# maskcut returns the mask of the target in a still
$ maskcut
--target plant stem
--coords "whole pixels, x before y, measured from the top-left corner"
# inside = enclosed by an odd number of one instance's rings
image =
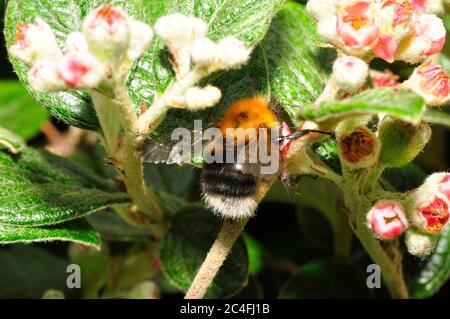
[[[191,87],[195,85],[204,77],[208,74],[207,69],[197,67],[183,77],[175,80],[162,96],[155,98],[155,100],[148,110],[138,119],[137,141],[138,145],[142,144],[150,133],[155,130],[164,118],[165,115],[170,108],[173,99],[183,95]]]
[[[392,260],[375,237],[372,231],[366,226],[366,210],[360,208],[365,205],[359,205],[360,209],[357,214],[356,235],[365,249],[367,251],[373,262],[380,266],[383,280],[392,298],[397,299],[407,299],[409,296],[408,291],[403,276],[401,265],[395,262],[399,260]]]
[[[235,221],[230,219],[225,219],[217,238],[210,249],[208,253],[185,296],[185,299],[199,299],[203,298],[208,288],[211,284],[218,272],[220,268],[230,252],[235,242],[239,236],[248,220],[247,218],[239,221]]]
[[[98,92],[91,92],[93,100],[99,119],[102,128],[105,145],[118,174],[124,182],[129,196],[137,209],[128,209],[126,221],[134,220],[133,224],[137,224],[153,229],[157,238],[163,235],[165,226],[164,212],[156,195],[145,186],[142,161],[136,156],[136,135],[138,127],[138,122],[134,107],[128,96],[125,85],[117,83],[114,87],[114,99],[108,96]],[[124,134],[120,139],[120,129],[122,123]]]
[[[330,76],[330,77],[327,82],[324,89],[320,95],[317,99],[314,104],[318,108],[322,102],[326,101],[330,101],[334,100],[339,90],[339,87],[336,81],[333,76]]]
[[[372,230],[368,228],[366,218],[368,212],[371,206],[371,200],[367,198],[368,194],[364,190],[367,174],[363,172],[356,173],[343,166],[343,177],[346,182],[343,186],[345,203],[351,214],[351,218],[354,225],[353,229],[357,237],[360,241],[362,245],[371,258],[373,262],[380,266],[383,280],[392,298],[399,299],[408,299],[408,291],[403,276],[401,258],[391,258],[376,238]],[[396,255],[401,255],[399,251]]]

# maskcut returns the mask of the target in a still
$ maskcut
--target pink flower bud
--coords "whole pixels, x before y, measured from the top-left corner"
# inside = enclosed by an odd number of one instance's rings
[[[122,60],[129,47],[130,37],[130,19],[126,13],[120,8],[115,7],[110,4],[105,4],[90,12],[83,22],[82,31],[86,37],[91,50],[100,60],[118,61]]]
[[[362,60],[358,58],[350,56],[346,56],[336,60],[333,65],[333,75],[340,88],[349,93],[354,93],[358,91],[366,82],[368,75],[369,68],[367,64]]]
[[[53,60],[61,56],[61,51],[58,46],[53,32],[48,24],[40,18],[36,18],[35,24],[27,24],[19,23],[17,26],[17,30],[16,41],[9,50],[12,56],[29,65],[33,64],[38,60],[42,59]]]
[[[445,42],[446,31],[441,19],[434,15],[428,14],[419,14],[416,19],[415,28],[415,32],[410,36],[404,39],[399,47],[396,58],[409,63],[419,63],[429,56],[437,53],[441,51]]]
[[[88,53],[80,54],[73,53],[65,56],[57,62],[56,70],[58,75],[66,84],[70,88],[76,89],[89,88],[94,88],[104,79],[105,73],[105,67],[95,57]]]
[[[380,72],[372,70],[370,72],[370,78],[374,87],[376,88],[385,87],[395,87],[399,85],[399,76],[396,75],[389,70],[385,70],[384,72]]]
[[[397,237],[402,234],[404,230],[408,228],[408,223],[406,219],[403,207],[399,203],[392,201],[378,201],[370,210],[367,215],[367,221],[368,225],[374,232],[378,238],[383,239],[393,239]]]
[[[46,60],[38,60],[28,72],[28,78],[30,85],[34,90],[38,92],[45,93],[62,90],[66,88],[66,84],[58,75],[56,69],[56,64],[54,61]]]
[[[423,231],[428,233],[435,234],[440,233],[442,229],[447,223],[449,219],[449,203],[447,197],[435,189],[439,186],[428,181],[410,195],[408,206],[408,210],[411,215],[411,220],[415,225],[417,227]]]
[[[378,39],[379,33],[379,28],[376,23],[376,9],[372,1],[354,1],[340,7],[338,11],[337,18],[338,45],[342,47],[348,53],[352,55],[363,56],[373,47]]]
[[[450,99],[450,85],[449,76],[439,64],[435,64],[430,61],[427,61],[415,69],[415,70],[411,76],[403,85],[411,89],[424,98],[428,106],[439,106],[447,103]]]

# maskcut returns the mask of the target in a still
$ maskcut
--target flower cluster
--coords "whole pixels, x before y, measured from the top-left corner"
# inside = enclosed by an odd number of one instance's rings
[[[132,61],[138,58],[147,48],[153,36],[153,32],[151,27],[143,23],[130,18],[122,9],[106,4],[91,12],[83,21],[81,32],[70,33],[65,42],[65,53],[60,49],[55,36],[49,25],[41,19],[37,18],[33,24],[18,23],[16,42],[10,49],[10,54],[31,67],[28,74],[30,84],[32,88],[39,92],[48,92],[69,89],[90,89],[96,87],[113,75],[126,73]]]
[[[449,76],[440,65],[432,62],[430,57],[440,52],[444,46],[446,33],[442,20],[436,14],[444,13],[442,0],[385,0],[367,1],[345,0],[309,0],[307,4],[308,11],[318,22],[317,29],[322,38],[341,51],[341,57],[336,60],[333,67],[332,78],[344,94],[340,97],[346,97],[350,94],[354,94],[367,88],[366,84],[368,75],[374,87],[390,86],[410,89],[422,96],[429,107],[441,106],[450,102],[450,85]],[[376,57],[391,63],[397,60],[413,64],[422,63],[413,73],[410,79],[400,84],[397,76],[388,71],[384,72],[369,71],[367,63]]]
[[[440,233],[449,222],[450,212],[450,173],[442,172],[444,173],[435,173],[428,177],[422,185],[417,189],[409,194],[405,200],[401,201],[380,201],[374,204],[367,215],[367,221],[368,225],[380,239],[389,239],[398,238],[406,229],[406,235],[405,239],[408,250],[412,255],[423,256],[428,255],[432,250],[436,241],[435,235]]]
[[[113,84],[117,81],[123,81],[132,63],[146,51],[153,37],[153,29],[149,25],[135,20],[129,16],[120,8],[105,4],[89,13],[84,20],[80,31],[69,34],[65,42],[65,51],[61,50],[53,32],[46,22],[38,18],[31,24],[18,23],[16,43],[10,48],[10,54],[31,67],[28,76],[31,87],[38,92],[48,92],[71,89],[92,89],[105,84]],[[248,61],[251,50],[235,37],[226,37],[215,43],[207,37],[208,25],[203,20],[178,13],[174,13],[159,18],[154,27],[155,34],[167,44],[172,56],[172,64],[178,80],[184,80],[192,71],[190,83],[172,97],[170,104],[175,107],[197,110],[212,106],[220,100],[221,94],[219,89],[210,85],[203,88],[192,86],[202,77],[216,71],[238,68]],[[191,70],[191,63],[195,63],[195,69]]]
[[[402,0],[390,0],[358,1],[340,0],[334,1],[310,0],[307,5],[308,12],[318,20],[318,33],[327,41],[347,54],[369,60],[374,57],[378,57],[388,62],[399,60],[411,63],[418,63],[441,50],[444,44],[446,31],[440,18],[428,12],[436,11],[433,6],[428,3],[434,1]]]

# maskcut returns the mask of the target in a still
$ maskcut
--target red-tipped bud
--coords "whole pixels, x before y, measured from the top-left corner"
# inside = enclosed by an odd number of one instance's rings
[[[392,201],[378,201],[371,209],[367,215],[367,221],[368,225],[374,232],[378,238],[383,239],[394,239],[400,235],[408,228],[408,224],[403,207],[399,203]]]
[[[444,191],[446,187],[446,181],[442,184],[437,183],[434,173],[423,185],[410,195],[408,206],[408,211],[411,216],[412,223],[421,230],[428,233],[435,234],[440,233],[445,225],[448,223],[449,217],[449,209],[450,205],[447,196],[439,191],[440,186]]]

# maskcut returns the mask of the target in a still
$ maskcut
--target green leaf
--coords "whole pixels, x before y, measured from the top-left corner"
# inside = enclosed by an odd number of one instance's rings
[[[146,182],[156,191],[168,193],[181,199],[187,199],[195,190],[197,179],[196,180],[197,175],[195,171],[192,167],[181,167],[176,165],[156,164],[146,165],[144,167]]]
[[[0,150],[4,148],[5,148],[10,152],[14,154],[18,154],[25,146],[25,141],[20,137],[5,129],[1,127],[0,128]]]
[[[240,292],[232,297],[232,299],[263,299],[263,293],[262,288],[260,284],[254,276],[250,276],[248,282],[246,286],[242,288]]]
[[[0,224],[0,244],[21,243],[41,242],[60,241],[68,241],[90,246],[99,249],[100,247],[101,239],[99,235],[85,220],[80,219],[56,225],[41,227],[29,227],[13,226],[4,224]]]
[[[355,267],[347,264],[341,264],[328,260],[317,260],[304,265],[298,271],[283,288],[280,293],[279,298],[284,299],[365,299],[373,297],[370,291],[367,287],[363,276]]]
[[[52,289],[61,290],[66,296],[73,295],[74,291],[70,291],[66,285],[67,274],[66,269],[69,263],[67,260],[52,254],[43,249],[30,245],[15,245],[7,249],[0,249],[0,263],[1,267],[0,276],[0,298],[40,298],[47,290]]]
[[[12,81],[0,80],[0,126],[1,126],[11,131],[24,139],[29,139],[37,135],[40,131],[42,125],[49,120],[49,115],[45,108],[37,104],[22,84],[18,81]]]
[[[262,39],[268,28],[273,15],[277,12],[283,0],[205,0],[201,1],[191,0],[116,0],[113,5],[122,6],[130,15],[139,20],[153,25],[160,16],[175,12],[181,12],[188,15],[194,15],[203,19],[209,23],[209,36],[216,40],[226,36],[235,36],[245,42],[249,46],[253,46]],[[5,25],[5,32],[7,47],[11,46],[15,39],[17,23],[21,21],[31,21],[40,15],[52,28],[55,32],[59,43],[64,47],[64,40],[70,32],[78,30],[81,21],[89,11],[104,3],[111,2],[104,0],[12,0],[8,2]],[[143,102],[149,107],[156,94],[163,92],[172,81],[174,77],[168,59],[168,52],[161,41],[154,39],[153,44],[134,66],[127,80],[130,96],[137,107]],[[88,129],[98,129],[99,125],[89,97],[86,93],[78,92],[64,92],[48,94],[39,94],[32,92],[33,96],[42,104],[49,109],[52,114],[69,124]],[[179,126],[194,117],[192,113],[174,111],[166,120],[166,124]],[[14,67],[19,77],[29,88],[26,74],[27,68],[16,60],[12,60]]]
[[[351,98],[340,101],[323,101],[319,107],[312,104],[302,109],[301,115],[307,119],[319,122],[334,123],[345,117],[353,115],[377,113],[385,113],[401,119],[415,123],[419,122],[426,108],[423,98],[409,90],[399,90],[392,88],[379,88],[365,91]]]
[[[178,211],[173,221],[173,225],[166,237],[161,250],[161,260],[163,263],[165,273],[170,280],[179,287],[184,290],[188,289],[207,253],[211,247],[221,227],[221,221],[209,211],[199,206],[190,206]],[[247,283],[249,268],[248,255],[245,244],[242,238],[239,238],[218,274],[209,288],[206,294],[206,298],[224,298],[229,297],[237,293]]]
[[[441,125],[443,126],[450,127],[450,114],[445,112],[432,109],[426,112],[423,118],[426,122],[433,124]]]
[[[336,141],[332,139],[328,139],[322,142],[311,144],[311,148],[320,159],[332,169],[336,172],[340,174],[342,169],[338,154],[338,149]]]
[[[26,148],[17,156],[0,152],[0,199],[0,223],[13,225],[32,226],[53,224],[77,218],[104,208],[109,205],[130,202],[126,194],[117,192],[105,181],[86,170],[69,161],[46,152]]]
[[[102,211],[95,214],[88,215],[86,218],[88,221],[101,236],[104,240],[111,241],[136,241],[141,240],[147,238],[153,234],[147,229],[132,226],[124,221],[117,213],[110,209],[106,209]]]
[[[438,241],[435,250],[430,256],[423,260],[416,258],[414,260],[414,271],[408,283],[411,298],[425,298],[430,297],[435,294],[450,277],[450,227],[446,226],[438,237]]]
[[[416,164],[412,163],[400,168],[390,168],[386,169],[383,173],[383,179],[380,181],[382,185],[387,181],[393,186],[396,191],[405,192],[410,191],[414,189],[419,187],[424,181],[427,176],[426,172]],[[389,189],[389,187],[386,188]]]
[[[251,275],[256,275],[263,269],[264,265],[264,256],[265,252],[263,247],[254,237],[247,233],[244,233],[243,235],[247,247],[249,258],[249,271]]]

